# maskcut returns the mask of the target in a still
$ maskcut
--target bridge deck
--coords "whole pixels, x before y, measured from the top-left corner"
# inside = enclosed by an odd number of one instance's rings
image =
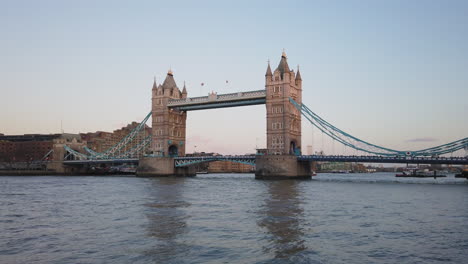
[[[185,111],[196,110],[219,108],[242,106],[251,105],[265,104],[266,100],[266,90],[256,90],[258,91],[238,92],[239,93],[221,94],[219,95],[215,93],[209,94],[208,96],[187,98],[183,99],[173,99],[169,100],[168,105],[169,108]]]
[[[392,163],[415,164],[440,164],[463,165],[468,165],[468,158],[464,157],[452,157],[448,158],[444,157],[409,157],[397,156],[393,157],[375,156],[335,156],[305,155],[301,155],[303,156],[298,156],[298,160],[307,161],[316,161],[339,162],[350,162],[373,163]]]
[[[211,156],[189,157],[179,157],[175,158],[175,167],[182,167],[189,166],[194,164],[207,162],[218,161],[229,161],[233,162],[246,164],[254,166],[256,157],[255,155],[237,155],[235,156]]]
[[[128,159],[105,159],[85,160],[65,160],[64,159],[63,164],[68,165],[74,165],[99,164],[125,164],[123,163],[132,164],[137,164],[139,163],[139,159],[135,158],[130,158]]]
[[[335,162],[350,162],[373,163],[389,163],[412,164],[435,164],[468,165],[468,158],[464,157],[401,157],[365,156],[335,156],[331,155],[327,156],[313,155],[302,155],[297,157],[299,161],[312,161]],[[256,155],[237,155],[235,156],[211,156],[189,157],[174,157],[175,162],[174,166],[178,167],[189,166],[198,163],[217,161],[223,160],[255,165]],[[135,158],[130,159],[118,159],[74,160],[69,160],[63,161],[64,164],[69,165],[102,164],[124,164],[122,163],[138,164],[139,160]]]

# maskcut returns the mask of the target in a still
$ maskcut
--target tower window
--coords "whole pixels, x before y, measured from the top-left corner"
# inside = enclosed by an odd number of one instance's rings
[[[273,122],[272,125],[272,129],[276,130],[277,129],[282,129],[283,127],[283,123],[281,122]]]
[[[272,106],[271,111],[271,112],[276,114],[277,113],[283,113],[283,107],[281,106]]]

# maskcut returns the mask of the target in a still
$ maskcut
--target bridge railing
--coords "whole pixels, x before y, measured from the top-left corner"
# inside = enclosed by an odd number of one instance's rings
[[[464,157],[425,157],[403,156],[356,156],[350,155],[346,156],[340,155],[300,155],[297,160],[310,161],[325,161],[348,162],[357,162],[380,163],[401,163],[424,164],[468,164],[468,158]]]

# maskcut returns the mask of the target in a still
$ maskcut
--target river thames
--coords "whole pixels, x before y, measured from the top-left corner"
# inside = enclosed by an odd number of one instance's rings
[[[369,174],[321,174],[310,181],[259,181],[251,174],[208,174],[190,178],[80,177],[0,177],[0,263],[397,263],[465,263],[468,256],[468,181],[451,177],[441,179],[397,179],[390,173]]]

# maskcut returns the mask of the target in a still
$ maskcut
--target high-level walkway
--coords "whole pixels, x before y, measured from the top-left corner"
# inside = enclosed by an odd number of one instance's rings
[[[266,90],[257,90],[255,91],[241,92],[235,93],[223,94],[219,95],[215,93],[212,93],[207,96],[186,98],[184,99],[170,99],[168,103],[168,107],[172,109],[176,109],[182,111],[200,110],[207,109],[222,108],[240,106],[254,105],[265,104],[266,96]]]

